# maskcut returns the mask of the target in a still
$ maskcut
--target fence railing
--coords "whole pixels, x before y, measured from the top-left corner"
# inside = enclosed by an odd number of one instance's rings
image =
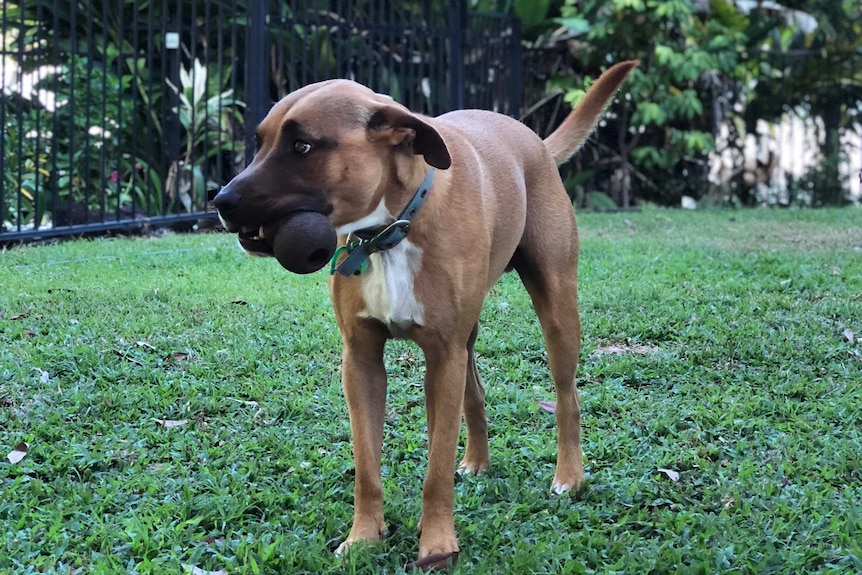
[[[517,18],[505,15],[469,13],[466,0],[452,2],[328,0],[245,0],[182,0],[168,3],[127,0],[0,0],[0,124],[0,242],[194,221],[213,216],[207,205],[214,192],[247,164],[251,150],[252,128],[279,97],[307,83],[335,77],[351,78],[389,94],[415,111],[436,114],[462,107],[484,107],[517,116],[521,100],[519,28]]]

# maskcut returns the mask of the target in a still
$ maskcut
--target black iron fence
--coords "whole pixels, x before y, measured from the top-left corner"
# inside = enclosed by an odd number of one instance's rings
[[[0,58],[3,138],[0,142],[0,208],[3,212],[0,239],[23,239],[145,225],[156,220],[183,220],[205,210],[207,191],[216,187],[236,170],[242,145],[235,137],[244,110],[234,63],[244,54],[241,38],[245,37],[241,14],[226,2],[180,2],[173,5],[106,0],[101,2],[22,1],[4,2],[0,25],[3,43]]]
[[[414,110],[432,114],[463,107],[483,107],[516,116],[521,105],[519,22],[509,15],[468,13],[466,0],[442,2],[371,0],[245,0],[181,0],[173,2],[138,2],[134,0],[0,0],[0,124],[0,242],[196,221],[213,217],[206,204],[216,190],[246,165],[250,152],[251,127],[260,120],[274,100],[307,83],[334,77],[352,78],[388,94]]]
[[[262,99],[252,104],[249,116],[253,123],[259,120],[271,102],[304,85],[320,79],[337,77],[354,79],[380,92],[386,93],[413,111],[433,115],[470,106],[491,109],[516,116],[521,106],[520,32],[518,19],[508,15],[467,12],[467,1],[443,2],[392,2],[387,0],[372,2],[329,2],[329,9],[323,8],[319,0],[295,0],[287,5],[280,3],[260,4],[260,14],[251,23],[251,36],[267,36],[265,50],[253,61],[268,61],[267,67],[249,67],[250,94],[260,94]]]
[[[556,79],[595,76],[600,70],[583,70],[576,54],[565,41],[521,52],[519,21],[511,15],[468,12],[468,0],[181,0],[145,2],[138,0],[0,0],[0,242],[171,224],[186,226],[214,219],[207,200],[250,160],[252,129],[274,101],[302,85],[330,77],[352,78],[431,116],[456,108],[484,108],[519,117],[543,136],[551,132],[570,110]],[[785,102],[778,117],[731,98],[740,92],[732,83],[701,78],[697,87],[705,112],[679,128],[709,132],[717,144],[716,151],[684,156],[681,170],[638,166],[619,143],[629,138],[660,148],[667,143],[664,127],[648,126],[643,133],[628,123],[634,103],[621,98],[603,119],[603,126],[562,173],[575,202],[596,208],[626,207],[645,200],[677,205],[685,194],[714,203],[816,205],[845,197],[862,202],[862,126],[846,126],[838,105],[799,111],[787,93],[799,94],[796,70],[819,63],[820,54],[799,50],[772,60],[773,75],[757,101]],[[745,134],[736,128],[744,120]]]

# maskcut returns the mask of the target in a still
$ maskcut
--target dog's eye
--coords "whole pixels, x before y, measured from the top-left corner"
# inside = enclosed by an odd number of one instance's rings
[[[294,141],[294,151],[300,155],[304,155],[310,152],[313,146],[309,143],[301,140]]]

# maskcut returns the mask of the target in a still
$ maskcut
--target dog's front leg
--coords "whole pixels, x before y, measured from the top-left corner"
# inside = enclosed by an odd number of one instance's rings
[[[342,381],[349,412],[353,443],[355,470],[354,514],[352,527],[347,538],[335,551],[340,555],[352,544],[359,541],[378,542],[386,533],[383,511],[383,493],[381,481],[381,456],[387,380],[383,358],[384,337],[369,330],[359,329],[343,337],[344,345],[342,367]]]
[[[428,429],[429,463],[423,490],[422,516],[419,527],[421,532],[419,554],[420,559],[432,554],[457,552],[459,548],[454,526],[454,488],[455,458],[459,434],[465,385],[468,354],[465,344],[460,346],[441,343],[424,346],[426,361],[425,391]]]

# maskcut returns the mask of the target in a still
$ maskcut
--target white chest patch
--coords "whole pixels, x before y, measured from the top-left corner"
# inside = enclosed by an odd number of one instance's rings
[[[414,281],[421,265],[422,250],[406,239],[389,250],[372,254],[369,259],[369,268],[361,277],[362,294],[365,301],[365,310],[359,316],[374,318],[389,326],[393,324],[399,327],[407,327],[413,324],[422,325],[424,320],[424,310],[422,304],[415,298]]]
[[[385,206],[385,200],[381,200],[377,207],[372,212],[356,221],[343,225],[336,230],[339,235],[347,235],[353,232],[364,228],[382,224],[386,222],[391,216]]]

